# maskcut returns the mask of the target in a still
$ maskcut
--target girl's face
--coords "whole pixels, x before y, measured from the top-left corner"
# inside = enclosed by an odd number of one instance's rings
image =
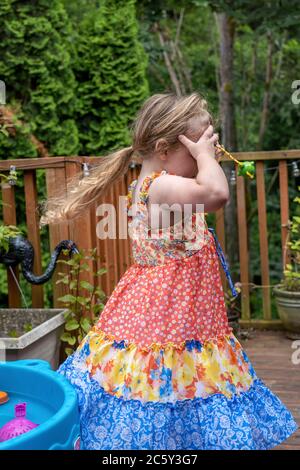
[[[198,172],[198,167],[197,162],[187,149],[182,143],[178,141],[179,143],[178,148],[174,149],[176,150],[171,149],[166,151],[166,159],[164,162],[164,167],[168,172],[173,173],[179,176],[187,177],[191,178],[195,178]],[[195,142],[198,141],[201,136],[205,130],[209,125],[209,121],[207,124],[203,124],[203,118],[194,117],[190,120],[189,129],[185,134],[189,139]]]

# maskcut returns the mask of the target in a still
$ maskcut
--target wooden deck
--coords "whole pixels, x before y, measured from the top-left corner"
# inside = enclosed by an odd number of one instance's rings
[[[292,348],[293,340],[287,338],[284,331],[261,331],[257,330],[251,331],[248,330],[249,338],[238,335],[236,335],[248,356],[256,372],[269,388],[278,396],[291,412],[300,426],[300,364],[293,364],[292,359],[292,355],[297,349]],[[300,430],[298,430],[288,439],[278,446],[273,450],[300,450]],[[297,351],[300,347],[300,341],[298,340]],[[298,362],[300,358],[300,354],[298,352]]]

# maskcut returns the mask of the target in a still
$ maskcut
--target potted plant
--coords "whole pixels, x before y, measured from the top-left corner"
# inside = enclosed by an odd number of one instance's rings
[[[296,215],[288,222],[289,234],[287,239],[285,252],[290,252],[290,263],[286,264],[284,261],[284,266],[283,277],[280,283],[276,285],[273,289],[274,294],[279,316],[287,332],[287,336],[292,339],[296,339],[300,338],[300,198],[298,195],[294,200],[297,204]],[[300,190],[300,185],[297,189]]]
[[[59,338],[65,321],[64,316],[64,309],[44,308],[0,308],[0,361],[13,361],[27,359],[40,359],[48,361],[53,369],[58,368],[59,358],[60,341]]]
[[[52,367],[56,367],[58,362],[57,349],[57,333],[64,322],[64,318],[62,313],[62,309],[14,308],[0,308],[0,360],[9,361],[32,358],[38,358],[48,360]],[[22,236],[22,232],[17,226],[0,224],[0,260],[7,260],[7,266],[13,266],[15,261],[14,252],[11,252],[11,244],[13,240],[17,240]]]
[[[69,265],[68,273],[58,273],[61,278],[56,283],[62,283],[68,286],[69,292],[65,295],[58,298],[65,306],[65,321],[64,330],[60,338],[66,345],[64,352],[67,356],[73,353],[77,348],[85,336],[94,324],[104,307],[104,300],[106,296],[104,292],[98,287],[80,278],[80,274],[86,271],[90,271],[90,266],[84,261],[91,258],[94,262],[98,256],[96,254],[96,248],[93,248],[90,256],[85,256],[81,250],[77,253],[69,260],[60,260],[57,262]],[[95,277],[102,275],[108,270],[102,268],[93,273]]]
[[[87,263],[81,262],[85,259],[94,259],[93,257],[85,256],[80,251],[78,255],[73,254],[72,258],[68,260],[58,260],[57,263],[67,263],[70,267],[70,272],[66,274],[58,273],[63,277],[58,281],[69,285],[70,290],[68,294],[61,298],[66,307],[58,308],[0,308],[0,361],[12,361],[26,359],[42,359],[48,361],[54,370],[58,367],[60,360],[60,352],[62,341],[68,342],[67,355],[77,346],[84,333],[88,330],[94,318],[82,318],[83,310],[87,310],[94,315],[102,310],[103,306],[101,302],[91,306],[93,299],[101,296],[101,291],[80,278],[80,273],[88,269]],[[0,249],[5,257],[12,235],[19,234],[17,227],[0,225]],[[68,254],[69,250],[61,250],[64,255]],[[95,275],[101,274],[104,270],[100,270]]]

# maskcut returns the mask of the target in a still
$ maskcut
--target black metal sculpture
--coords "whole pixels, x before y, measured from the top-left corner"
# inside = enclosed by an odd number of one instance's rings
[[[63,240],[56,246],[53,252],[49,263],[44,273],[40,275],[36,275],[33,273],[34,251],[32,244],[25,238],[21,236],[9,237],[9,248],[6,253],[0,252],[0,263],[2,263],[8,267],[14,267],[21,263],[22,272],[26,280],[31,283],[37,285],[45,283],[51,278],[56,266],[57,260],[62,250],[67,249],[71,255],[79,252],[75,243],[70,240]]]

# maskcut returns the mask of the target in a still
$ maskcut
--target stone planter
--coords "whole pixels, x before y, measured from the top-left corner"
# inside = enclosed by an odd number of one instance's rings
[[[53,369],[56,370],[59,364],[60,336],[64,328],[65,321],[64,316],[65,309],[40,309],[34,308],[24,309],[7,309],[0,309],[0,361],[13,361],[23,359],[42,359],[48,361]],[[32,329],[26,333],[27,325],[31,325]]]
[[[278,287],[274,287],[273,292],[275,297],[278,313],[281,320],[287,332],[287,336],[293,339],[300,338],[300,292],[296,292],[286,291]]]

